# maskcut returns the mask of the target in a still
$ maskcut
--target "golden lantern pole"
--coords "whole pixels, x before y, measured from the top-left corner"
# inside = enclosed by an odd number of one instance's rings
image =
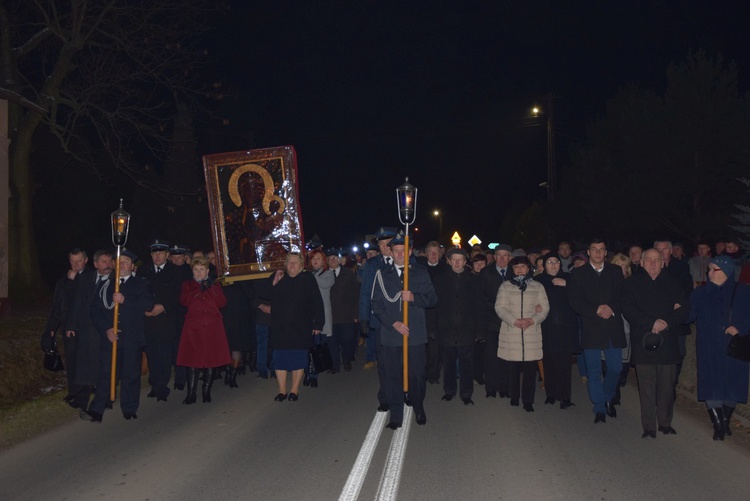
[[[409,229],[409,225],[414,223],[416,214],[416,208],[417,188],[409,183],[407,176],[404,184],[396,189],[400,223],[405,224],[405,235],[404,239],[405,251],[405,259],[403,273],[403,292],[408,290],[410,248]],[[408,393],[409,389],[408,364],[408,336],[403,336],[403,387],[405,403],[410,406],[410,401]],[[402,307],[403,317],[402,321],[408,328],[408,301],[402,300]]]
[[[123,201],[121,198],[119,209],[111,214],[112,228],[112,236],[113,244],[116,245],[115,284],[114,293],[119,293],[120,287],[120,261],[121,249],[126,243],[128,234],[130,219],[130,214],[123,209]],[[117,353],[117,338],[112,343],[111,373],[110,382],[110,400],[114,402],[116,393],[116,375]],[[116,336],[119,335],[119,303],[114,302],[113,323],[113,329]]]

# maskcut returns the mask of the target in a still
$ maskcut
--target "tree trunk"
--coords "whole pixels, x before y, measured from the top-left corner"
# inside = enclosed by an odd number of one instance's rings
[[[18,133],[11,146],[10,172],[9,235],[9,296],[12,302],[27,302],[48,292],[42,280],[38,264],[37,246],[33,229],[33,205],[34,183],[29,160],[32,147],[33,135],[41,121],[41,115],[27,111],[20,125]]]

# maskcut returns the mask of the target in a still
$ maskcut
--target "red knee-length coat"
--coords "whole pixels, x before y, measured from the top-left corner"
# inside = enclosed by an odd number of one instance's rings
[[[222,366],[232,363],[227,339],[223,323],[223,319],[220,309],[226,305],[227,301],[220,285],[215,284],[203,292],[199,283],[193,280],[188,280],[182,284],[180,303],[188,308],[180,340],[177,358],[177,365],[195,368],[210,368]]]

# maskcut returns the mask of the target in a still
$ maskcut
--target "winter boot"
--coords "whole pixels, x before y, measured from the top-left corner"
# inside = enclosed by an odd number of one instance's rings
[[[240,369],[239,367],[240,361],[236,360],[231,363],[233,364],[228,369],[228,371],[231,371],[231,377],[230,375],[228,386],[231,388],[238,388],[236,380],[239,373],[240,375]]]
[[[204,381],[202,388],[202,399],[204,403],[211,403],[211,390],[214,380],[214,376],[215,368],[206,368]]]
[[[714,429],[713,440],[724,440],[725,434],[725,421],[723,408],[710,408],[707,410],[711,419]]]
[[[187,368],[187,377],[186,381],[187,385],[187,393],[186,397],[183,401],[183,404],[191,404],[195,403],[197,398],[196,395],[198,383],[199,371],[193,368]]]
[[[234,366],[234,361],[233,364],[227,367],[225,373],[224,378],[224,382],[225,386],[231,386],[232,377],[236,379],[236,370]]]
[[[732,436],[732,432],[730,424],[731,417],[735,409],[734,407],[723,406],[724,417],[725,429],[725,436]]]

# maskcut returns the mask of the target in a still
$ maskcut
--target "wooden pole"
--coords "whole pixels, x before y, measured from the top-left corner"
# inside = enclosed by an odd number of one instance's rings
[[[117,340],[115,339],[112,343],[111,375],[110,384],[110,400],[114,402],[116,394],[116,374],[117,352]],[[119,244],[117,248],[115,269],[114,292],[119,294],[120,284],[120,261],[119,263],[121,247]],[[119,303],[114,302],[114,313],[113,328],[116,335],[119,334],[118,328],[119,318]]]
[[[410,246],[408,231],[408,224],[406,224],[405,247],[405,255],[403,273],[403,291],[407,291],[408,289]],[[407,394],[409,390],[408,363],[408,336],[403,336],[403,389],[405,394]],[[403,322],[408,328],[408,302],[404,300],[402,305],[403,317]]]

